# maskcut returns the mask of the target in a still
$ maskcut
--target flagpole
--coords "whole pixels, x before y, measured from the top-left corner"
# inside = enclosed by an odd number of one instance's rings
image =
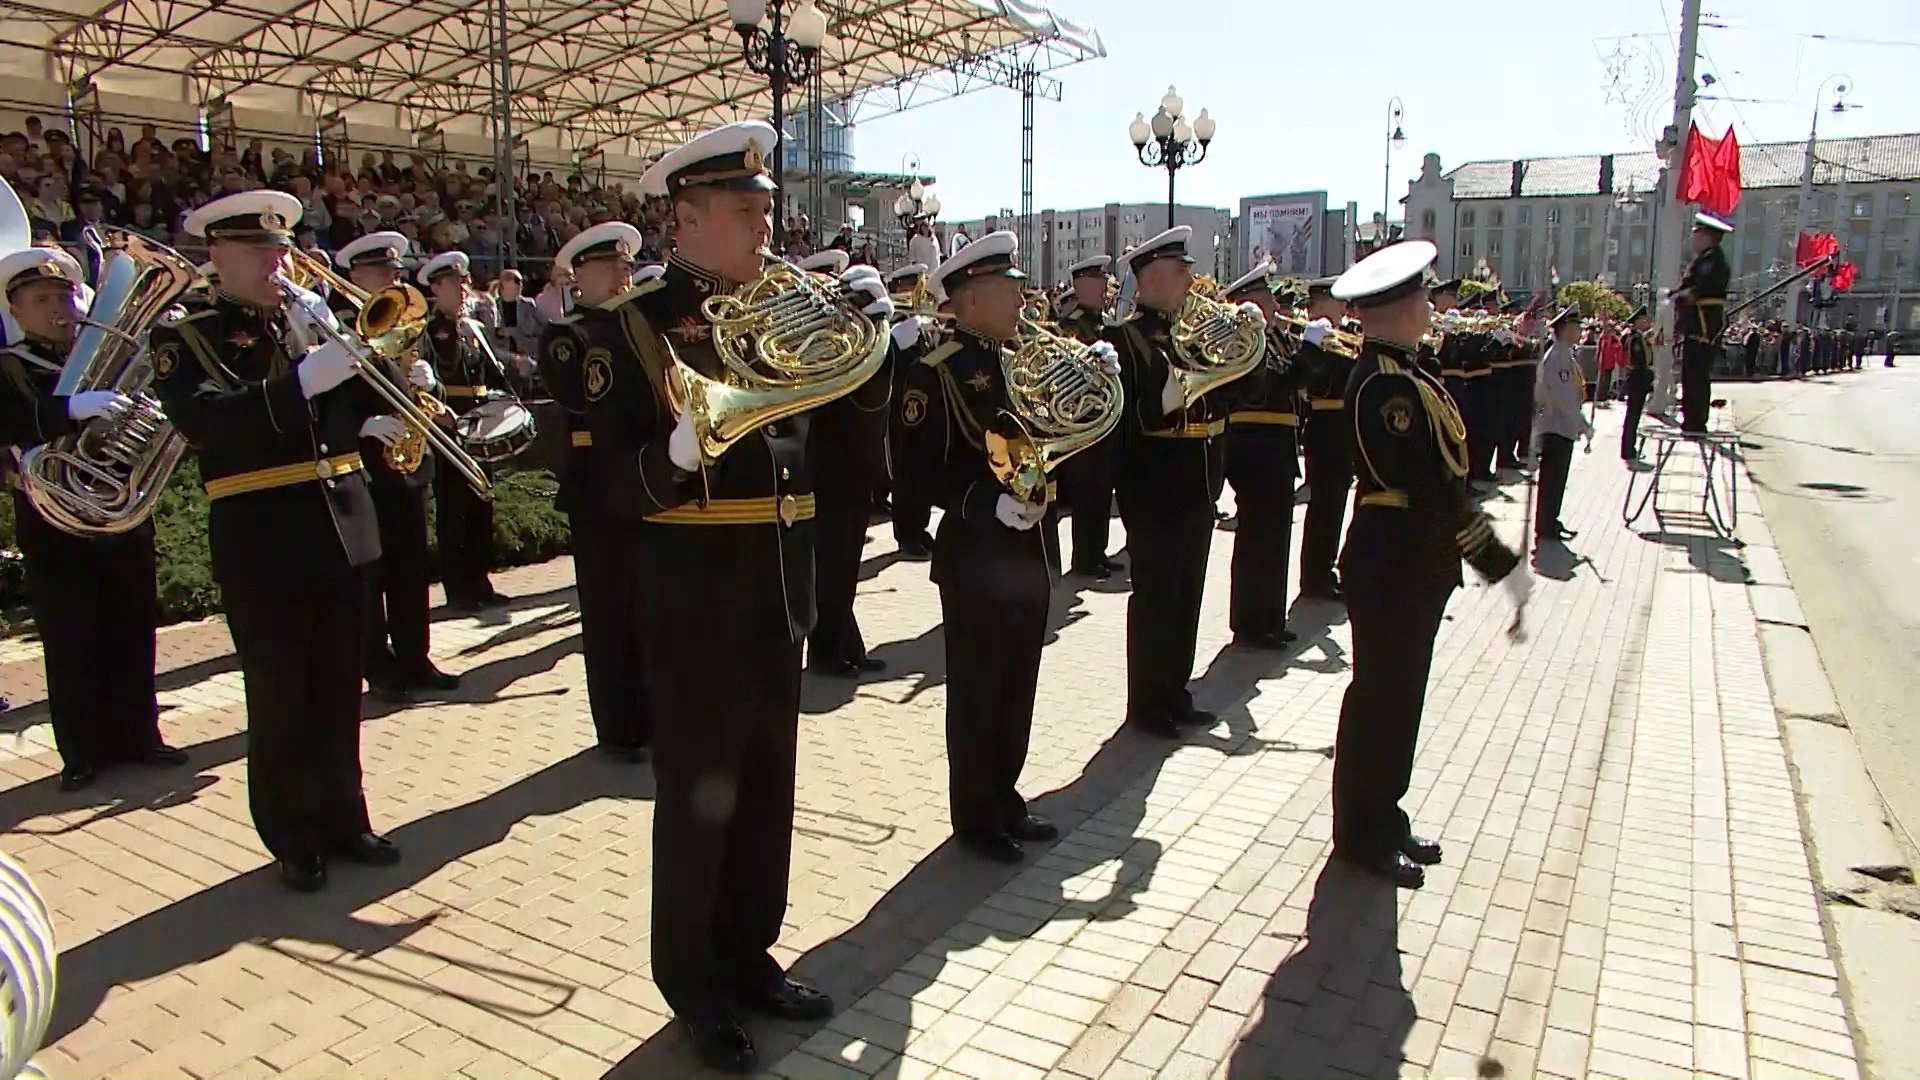
[[[1672,123],[1663,142],[1670,142],[1671,154],[1660,183],[1655,226],[1658,245],[1654,254],[1654,276],[1651,284],[1655,298],[1678,280],[1683,246],[1689,231],[1686,227],[1687,204],[1680,197],[1680,172],[1685,159],[1697,89],[1695,75],[1702,0],[1682,0]],[[1674,341],[1672,305],[1657,302],[1653,307],[1657,327],[1665,341]]]

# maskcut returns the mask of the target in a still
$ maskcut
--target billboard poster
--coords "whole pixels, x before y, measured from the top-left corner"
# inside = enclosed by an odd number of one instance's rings
[[[1248,270],[1270,257],[1283,277],[1316,277],[1322,273],[1323,226],[1326,200],[1324,191],[1289,195],[1265,196],[1242,200],[1242,273]]]

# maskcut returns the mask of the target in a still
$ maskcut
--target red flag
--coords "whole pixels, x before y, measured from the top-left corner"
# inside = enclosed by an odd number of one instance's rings
[[[1801,232],[1796,240],[1795,263],[1798,268],[1805,269],[1822,259],[1835,255],[1839,252],[1839,243],[1833,234]]]
[[[1855,264],[1850,261],[1843,262],[1833,271],[1832,286],[1837,293],[1847,291],[1854,282],[1857,272]]]
[[[1680,196],[1685,201],[1696,203],[1707,212],[1721,216],[1729,215],[1737,205],[1741,194],[1740,153],[1736,137],[1730,126],[1724,137],[1716,139],[1705,136],[1695,126],[1690,128],[1682,167]]]

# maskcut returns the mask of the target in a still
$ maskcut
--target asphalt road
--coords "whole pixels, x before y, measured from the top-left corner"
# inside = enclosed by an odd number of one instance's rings
[[[1715,385],[1715,397],[1726,397],[1740,430],[1759,500],[1844,715],[1852,728],[1873,779],[1909,845],[1920,839],[1920,357],[1908,356],[1889,371],[1874,357],[1863,370],[1795,382]]]

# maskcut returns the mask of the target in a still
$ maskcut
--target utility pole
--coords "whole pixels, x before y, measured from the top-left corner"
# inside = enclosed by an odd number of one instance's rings
[[[1683,250],[1690,233],[1688,204],[1679,197],[1679,175],[1685,157],[1697,89],[1695,75],[1702,0],[1682,0],[1673,118],[1667,139],[1661,140],[1673,148],[1663,171],[1655,202],[1656,212],[1653,237],[1654,272],[1651,288],[1656,299],[1677,283]],[[1656,323],[1669,345],[1673,340],[1673,316],[1670,303],[1656,303]]]

